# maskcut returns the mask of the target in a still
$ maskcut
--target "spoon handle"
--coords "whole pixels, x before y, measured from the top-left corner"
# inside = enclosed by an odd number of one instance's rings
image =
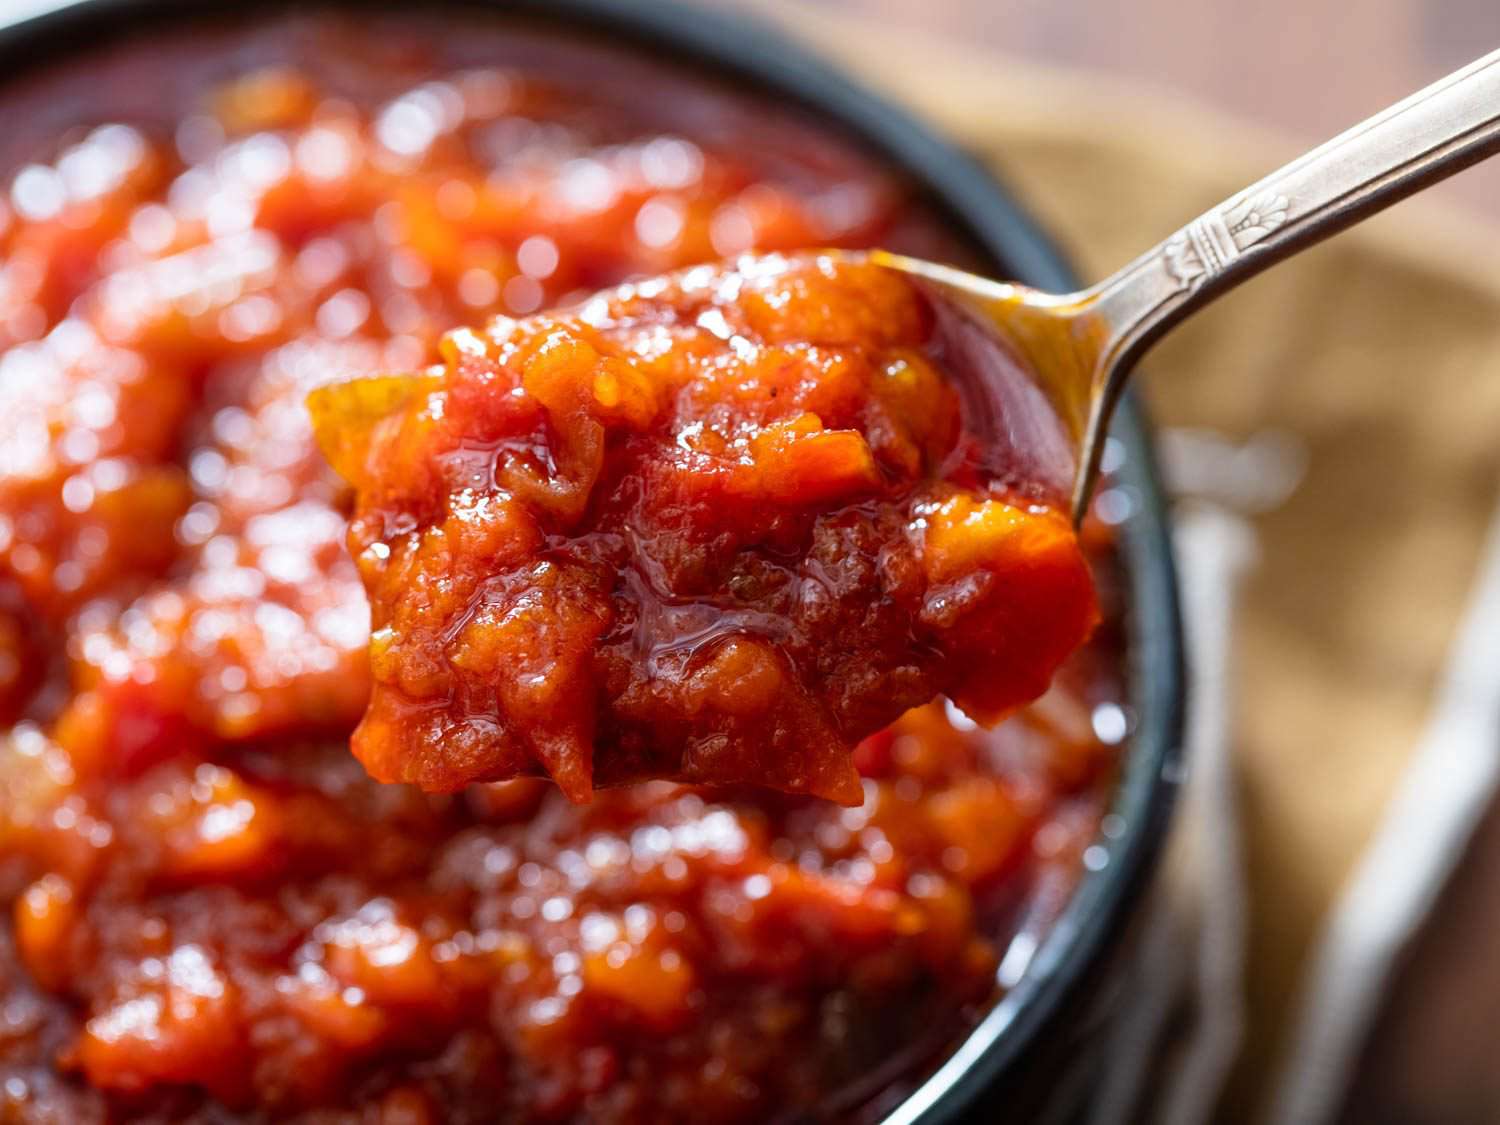
[[[1500,51],[1493,52],[1396,104],[1281,168],[1198,218],[1111,277],[1074,299],[1104,321],[1107,337],[1095,369],[1094,409],[1085,443],[1086,461],[1096,460],[1100,435],[1122,384],[1142,352],[1181,319],[1266,268],[1389,205],[1500,150]],[[1079,480],[1091,478],[1091,463]]]

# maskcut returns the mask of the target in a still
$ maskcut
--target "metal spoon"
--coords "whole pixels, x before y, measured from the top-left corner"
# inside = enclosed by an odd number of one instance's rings
[[[1107,279],[1086,290],[1060,295],[993,281],[921,260],[874,250],[870,259],[920,279],[947,324],[939,326],[962,367],[985,376],[976,380],[990,424],[1007,432],[993,434],[1023,462],[1007,468],[1061,495],[1070,495],[1074,522],[1081,520],[1094,485],[1108,421],[1126,379],[1145,350],[1186,317],[1266,268],[1415,192],[1500,150],[1500,51],[1496,51],[1387,109],[1287,165],[1204,214]],[[996,367],[996,360],[1031,377],[1017,381]]]

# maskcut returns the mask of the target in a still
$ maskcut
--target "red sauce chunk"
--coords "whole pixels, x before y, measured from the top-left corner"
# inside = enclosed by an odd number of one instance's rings
[[[586,299],[600,289],[744,253],[877,245],[961,263],[964,248],[894,178],[835,131],[651,60],[474,15],[367,12],[164,28],[0,80],[0,837],[0,1123],[293,1123],[312,1125],[748,1122],[856,1117],[938,1060],[1012,980],[1070,898],[1109,806],[1130,720],[1121,681],[1120,586],[1108,527],[1085,525],[1102,622],[1040,698],[988,729],[945,700],[895,713],[944,686],[984,717],[1030,693],[1088,620],[1071,532],[977,479],[918,304],[888,279],[796,258]],[[372,694],[377,708],[358,739],[375,765],[441,788],[542,763],[575,795],[618,774],[735,775],[839,796],[657,781],[606,790],[582,805],[540,776],[473,784],[451,794],[374,781],[349,750]],[[362,486],[355,560],[346,547],[350,491],[318,450],[305,402],[329,379],[428,369],[339,394],[335,461]],[[989,613],[993,598],[1045,608],[1046,629]],[[1059,605],[1077,611],[1070,636],[1055,631]]]
[[[625,286],[565,312],[491,321],[481,334],[461,329],[444,338],[442,371],[403,380],[359,380],[318,389],[310,400],[321,443],[358,493],[349,539],[374,609],[372,705],[353,737],[353,750],[377,778],[440,791],[545,770],[573,800],[587,799],[593,787],[654,777],[706,783],[758,783],[857,805],[863,796],[851,746],[938,693],[991,720],[1038,696],[1097,616],[1087,565],[1065,514],[1010,496],[979,476],[956,393],[933,355],[930,308],[905,277],[862,260],[826,255],[753,257]]]

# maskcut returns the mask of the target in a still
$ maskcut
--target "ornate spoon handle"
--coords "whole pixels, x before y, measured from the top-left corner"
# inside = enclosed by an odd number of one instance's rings
[[[1197,219],[1102,283],[1067,300],[1105,328],[1094,371],[1094,412],[1085,449],[1092,454],[1097,447],[1098,432],[1122,384],[1141,352],[1184,317],[1267,267],[1389,205],[1500,150],[1500,51],[1496,51],[1387,109],[1278,170]]]

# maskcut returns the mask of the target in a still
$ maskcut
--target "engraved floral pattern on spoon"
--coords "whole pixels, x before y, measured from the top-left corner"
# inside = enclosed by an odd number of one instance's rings
[[[1168,241],[1163,252],[1163,261],[1169,273],[1181,287],[1196,286],[1225,266],[1245,250],[1286,223],[1289,207],[1288,198],[1273,191],[1262,191],[1241,198],[1194,221]]]

